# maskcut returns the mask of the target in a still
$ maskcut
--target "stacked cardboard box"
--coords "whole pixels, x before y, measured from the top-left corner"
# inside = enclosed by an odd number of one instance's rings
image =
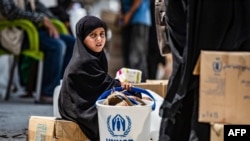
[[[28,141],[75,141],[90,141],[81,130],[77,124],[71,121],[64,120],[60,119],[58,119],[55,117],[34,116],[31,116],[29,120],[28,135]]]
[[[117,12],[110,10],[102,10],[101,13],[101,18],[107,25],[112,31],[113,33],[117,32],[120,33],[119,20],[119,12]]]
[[[250,103],[250,52],[230,52],[202,51],[198,62],[195,69],[194,74],[200,74],[200,81],[199,112],[199,116],[198,118],[199,122],[213,123],[226,124],[250,124],[250,109],[249,111]],[[211,136],[211,141],[220,141],[213,139]],[[210,135],[212,136],[213,131]]]
[[[146,80],[146,82],[135,84],[134,85],[134,86],[139,87],[144,89],[148,89],[158,94],[163,97],[165,97],[167,92],[167,88],[168,80]]]

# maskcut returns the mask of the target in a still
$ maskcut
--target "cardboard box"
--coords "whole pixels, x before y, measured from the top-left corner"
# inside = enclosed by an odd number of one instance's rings
[[[211,124],[210,129],[210,141],[224,141],[224,125],[222,124]]]
[[[167,96],[166,95],[167,89],[168,80],[147,80],[145,81],[147,82],[143,83],[134,84],[134,86],[139,87],[144,89],[148,89],[155,92],[156,93],[163,97]]]
[[[120,33],[121,31],[121,29],[119,25],[119,12],[117,12],[110,10],[102,10],[101,13],[101,18],[107,25],[110,30],[111,28],[112,33]]]
[[[29,120],[28,135],[28,141],[74,141],[90,141],[81,130],[77,124],[73,122],[65,120],[58,119],[55,117],[32,116],[31,116]]]
[[[199,110],[199,121],[202,122],[225,123],[232,124],[250,124],[250,109],[249,111],[250,103],[250,52],[224,52],[206,51],[202,51],[200,58],[200,79]],[[195,69],[199,68],[197,65]],[[197,73],[198,71],[194,71]]]

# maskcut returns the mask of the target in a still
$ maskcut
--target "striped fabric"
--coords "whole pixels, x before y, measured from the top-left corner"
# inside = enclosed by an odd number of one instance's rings
[[[9,20],[20,19],[28,19],[37,24],[41,22],[42,22],[43,19],[45,15],[51,18],[55,18],[55,16],[41,3],[37,0],[24,0],[24,3],[26,10],[22,10],[22,8],[17,7],[15,4],[14,0],[0,0],[0,12],[3,16]],[[33,8],[34,10],[34,11],[32,10]]]

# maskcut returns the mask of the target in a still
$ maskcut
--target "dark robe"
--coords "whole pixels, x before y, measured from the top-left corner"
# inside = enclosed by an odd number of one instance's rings
[[[169,82],[167,94],[160,110],[160,115],[163,117],[160,129],[160,136],[159,141],[209,141],[210,132],[210,125],[207,123],[198,123],[198,109],[199,87],[199,76],[194,76],[192,73],[201,50],[234,51],[250,51],[250,0],[165,0],[167,12],[166,13],[166,21],[168,28],[168,34],[171,51],[173,55],[173,66],[172,75]]]
[[[120,82],[112,77],[108,74],[108,68],[106,56],[104,50],[100,53],[96,53],[91,51],[83,44],[83,40],[91,30],[94,27],[89,27],[84,24],[86,23],[80,21],[76,28],[76,32],[77,36],[72,58],[65,71],[62,85],[59,97],[59,111],[63,119],[70,120],[76,122],[91,141],[98,141],[99,139],[98,119],[97,114],[97,110],[95,104],[97,99],[103,92],[112,88],[115,86],[120,86]],[[86,31],[89,30],[87,33],[81,33]]]

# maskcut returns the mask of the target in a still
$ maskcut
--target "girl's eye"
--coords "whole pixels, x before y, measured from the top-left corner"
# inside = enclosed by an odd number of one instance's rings
[[[94,39],[98,37],[99,35],[101,38],[105,38],[105,32],[103,32],[99,34],[93,33],[89,35],[89,36]]]
[[[91,34],[90,37],[92,38],[96,38],[98,36],[95,34]]]
[[[101,33],[100,35],[102,38],[105,37],[105,33]]]

